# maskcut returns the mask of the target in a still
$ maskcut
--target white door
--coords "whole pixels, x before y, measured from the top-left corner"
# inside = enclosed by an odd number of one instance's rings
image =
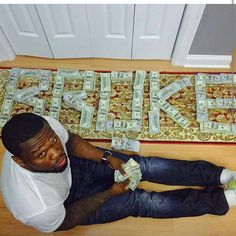
[[[27,55],[52,58],[52,54],[45,35],[37,13],[36,9],[34,5],[30,5],[20,4],[18,5],[14,4],[10,5],[6,5],[0,4],[0,24],[14,51],[16,55]]]
[[[87,18],[86,5],[80,4],[68,4],[70,5],[62,4],[41,4],[36,6],[49,42],[51,48],[54,56],[54,58],[75,58],[92,57],[92,52],[91,47],[89,27]]]
[[[132,59],[170,59],[181,20],[185,5],[183,4],[136,4],[135,8],[134,33],[133,40]]]
[[[92,5],[87,5],[87,9],[91,38],[93,54],[93,57],[116,58],[131,59],[132,40],[133,32],[133,28],[134,4],[90,4]]]

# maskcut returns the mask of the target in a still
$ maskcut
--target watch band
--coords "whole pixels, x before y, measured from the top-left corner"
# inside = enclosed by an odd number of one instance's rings
[[[101,160],[103,163],[107,163],[108,157],[109,155],[113,155],[112,154],[110,151],[106,150],[105,149],[103,156]]]

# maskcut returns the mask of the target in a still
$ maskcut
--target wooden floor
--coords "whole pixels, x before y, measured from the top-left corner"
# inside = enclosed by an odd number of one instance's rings
[[[236,208],[229,210],[228,215],[220,216],[208,215],[197,217],[174,219],[158,219],[136,218],[131,217],[115,222],[106,224],[78,227],[72,230],[64,232],[51,233],[47,235],[66,236],[93,236],[97,235],[108,236],[166,236],[178,236],[182,235],[191,236],[236,236]],[[140,61],[93,59],[78,59],[56,60],[27,57],[17,57],[15,61],[9,62],[1,62],[0,66],[8,66],[32,68],[67,68],[99,70],[134,70],[138,69],[164,71],[194,71],[231,72],[236,66],[233,61],[231,69],[187,69],[180,67],[173,66],[167,61]],[[236,145],[198,144],[141,144],[141,155],[145,155],[160,156],[179,159],[196,160],[200,159],[205,160],[236,170]],[[43,234],[16,221],[4,205],[1,197],[0,200],[0,236],[39,236]],[[147,190],[161,191],[182,188],[179,186],[173,187],[150,183],[143,183],[139,186]],[[95,145],[109,148],[109,143],[94,143]],[[4,149],[1,143],[0,148],[0,153],[4,153]]]

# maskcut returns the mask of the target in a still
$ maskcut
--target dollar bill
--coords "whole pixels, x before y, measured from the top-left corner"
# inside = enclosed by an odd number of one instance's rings
[[[109,109],[109,99],[100,99],[99,102],[99,112],[104,114],[108,113]]]
[[[110,92],[104,91],[100,91],[100,98],[105,99],[109,99],[110,97]]]
[[[149,77],[150,75],[150,80],[158,80],[160,76],[159,72],[155,71],[150,71]]]
[[[73,79],[77,78],[75,79],[79,78],[78,79],[82,78],[79,73],[80,73],[79,70],[62,69],[58,69],[58,74],[62,76],[66,79]]]
[[[142,118],[142,110],[138,111],[132,111],[132,119],[141,120]]]
[[[61,109],[61,104],[62,98],[52,97],[50,106],[49,115],[50,116],[56,119],[59,119],[59,117]]]
[[[73,96],[73,94],[67,93],[65,95],[64,93],[63,99],[66,105],[75,109],[79,111],[82,111],[82,108],[85,106],[87,106],[87,103],[81,99],[80,98],[79,96]]]
[[[45,101],[46,103],[45,99],[37,99],[36,103],[34,107],[33,112],[34,113],[38,115],[44,115],[45,111]]]
[[[77,98],[82,99],[82,100],[87,98],[87,94],[85,90],[79,90],[75,91],[69,91],[63,92],[63,99],[65,100],[69,100],[73,98],[75,99]]]
[[[19,77],[20,75],[20,68],[12,68],[10,71],[9,77]]]
[[[20,77],[22,78],[26,78],[27,76],[27,78],[31,77],[31,78],[33,77],[37,79],[40,79],[41,75],[41,71],[43,70],[40,69],[20,69]]]
[[[101,91],[104,92],[110,92],[111,90],[111,82],[110,73],[100,73],[101,81]]]
[[[52,92],[53,97],[61,97],[63,96],[64,84],[65,80],[63,76],[59,74],[57,74],[54,86]]]
[[[82,109],[80,121],[79,127],[83,128],[87,128],[86,129],[91,127],[93,118],[94,108],[95,107],[86,106],[85,105]]]
[[[49,90],[49,88],[50,82],[52,78],[52,74],[50,70],[42,70],[41,73],[41,77],[39,83],[39,90],[41,91],[45,91]]]
[[[108,132],[113,131],[113,125],[114,121],[112,120],[97,120],[96,126],[96,130],[99,131],[104,131]]]
[[[144,82],[146,75],[146,71],[137,70],[135,76],[134,87],[133,85],[134,90],[143,90]]]
[[[126,180],[128,178],[130,178],[130,182],[128,186],[130,189],[134,191],[137,187],[139,183],[142,178],[142,174],[141,171],[140,166],[134,159],[130,158],[126,164],[124,166],[124,171],[126,172],[126,176],[122,175],[119,170],[115,170],[114,175],[114,181],[117,182],[122,182]]]
[[[133,95],[132,107],[132,111],[138,111],[142,110],[143,100],[143,90],[139,89],[135,89]]]
[[[112,71],[111,74],[111,81],[114,83],[121,82],[125,82],[132,81],[133,73],[131,72],[124,72]]]
[[[160,116],[159,112],[155,111],[150,111],[148,112],[149,118],[149,133],[152,134],[160,133],[160,123],[159,118],[160,120]]]
[[[140,132],[141,130],[142,122],[139,120],[124,120],[114,119],[114,130],[121,131],[128,131],[130,130]]]
[[[170,97],[174,94],[186,87],[188,86],[192,86],[192,84],[189,78],[188,77],[184,77],[179,81],[177,81],[170,84],[159,91],[157,95],[160,99],[165,100]]]
[[[119,138],[113,137],[112,140],[111,147],[118,150],[125,150],[135,152],[139,152],[140,146],[140,142],[137,140],[123,138]]]
[[[15,98],[16,101],[20,102],[35,96],[36,94],[37,96],[40,92],[38,86],[33,86],[31,87],[26,88],[22,89],[19,89],[16,91]]]

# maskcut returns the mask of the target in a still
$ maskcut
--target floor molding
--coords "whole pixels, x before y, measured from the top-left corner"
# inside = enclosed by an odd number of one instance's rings
[[[184,67],[199,68],[230,68],[230,65],[232,61],[232,56],[230,55],[188,55],[185,61],[184,66]]]

